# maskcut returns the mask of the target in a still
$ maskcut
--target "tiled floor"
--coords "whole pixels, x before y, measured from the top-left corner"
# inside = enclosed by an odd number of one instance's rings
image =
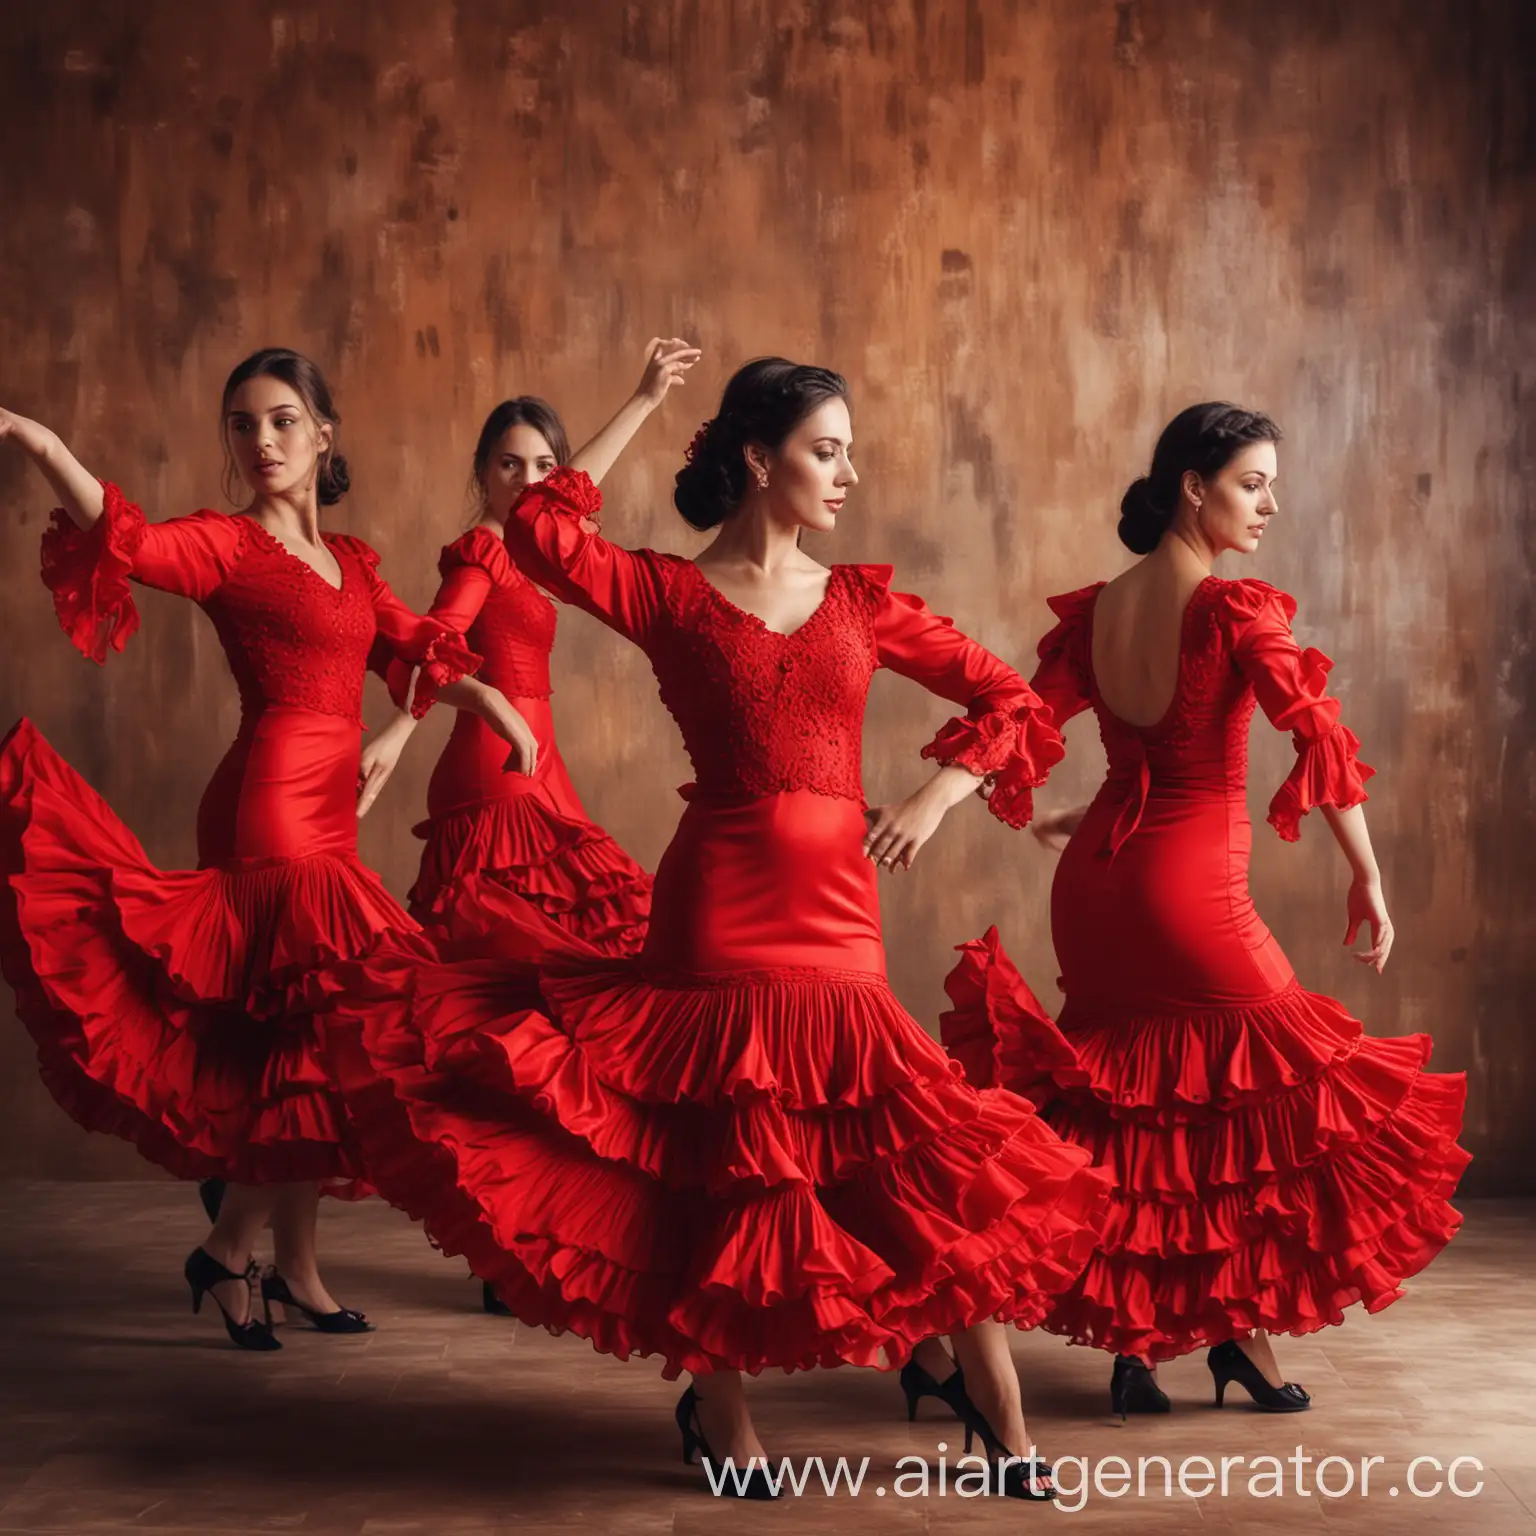
[[[168,1184],[64,1185],[0,1185],[0,1532],[291,1532],[362,1536],[489,1536],[495,1532],[701,1536],[716,1533],[990,1531],[1054,1528],[1062,1516],[1044,1507],[974,1498],[937,1493],[940,1440],[958,1456],[956,1426],[931,1408],[910,1427],[892,1379],[852,1370],[762,1379],[753,1389],[762,1434],[774,1454],[870,1457],[861,1495],[815,1493],[763,1507],[713,1500],[699,1470],[683,1468],[670,1412],[677,1392],[650,1362],[623,1363],[479,1312],[479,1291],[402,1217],[377,1204],[325,1209],[323,1235],[332,1289],[380,1323],[375,1335],[344,1340],[286,1327],[282,1353],[256,1358],[229,1347],[215,1318],[190,1316],[178,1268],[202,1232],[193,1190]],[[1307,1340],[1284,1342],[1282,1360],[1315,1397],[1310,1415],[1273,1419],[1236,1406],[1216,1413],[1200,1358],[1163,1368],[1176,1413],[1121,1427],[1107,1417],[1107,1359],[1039,1335],[1015,1337],[1028,1408],[1043,1450],[1058,1457],[1141,1457],[1234,1457],[1227,1497],[1165,1496],[1160,1466],[1149,1468],[1146,1496],[1090,1496],[1063,1530],[1120,1528],[1139,1536],[1212,1532],[1463,1532],[1491,1536],[1536,1531],[1536,1205],[1472,1204],[1465,1233],[1396,1307]],[[1252,1458],[1296,1455],[1350,1458],[1357,1490],[1347,1497],[1249,1494]],[[1413,1498],[1405,1474],[1414,1456],[1477,1457],[1485,1470],[1463,1468],[1462,1487],[1484,1481],[1479,1496]],[[914,1468],[922,1457],[931,1470],[928,1497],[912,1497]],[[1374,1455],[1370,1497],[1358,1495],[1361,1460]],[[1335,1462],[1323,1475],[1338,1490],[1347,1473]]]

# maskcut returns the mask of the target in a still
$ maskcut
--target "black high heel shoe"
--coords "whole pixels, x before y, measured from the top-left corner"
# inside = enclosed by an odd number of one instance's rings
[[[224,1179],[210,1178],[199,1181],[198,1190],[200,1201],[211,1223],[217,1223],[227,1186]]]
[[[676,1406],[675,1417],[683,1442],[683,1459],[685,1464],[692,1465],[695,1451],[700,1451],[705,1462],[716,1460],[703,1434],[697,1418],[698,1397],[691,1385],[681,1396]],[[770,1483],[765,1468],[753,1466],[743,1483],[735,1476],[726,1476],[719,1491],[722,1495],[753,1500],[773,1500],[780,1496]]]
[[[510,1308],[502,1301],[492,1285],[488,1282],[483,1282],[482,1305],[484,1312],[494,1316],[509,1317],[513,1315]]]
[[[953,1372],[941,1382],[913,1359],[900,1369],[898,1382],[907,1402],[909,1423],[914,1422],[918,1403],[923,1396],[935,1397],[947,1405],[963,1423],[976,1411],[966,1392],[962,1370],[957,1363]]]
[[[274,1302],[300,1311],[318,1331],[329,1334],[342,1335],[359,1334],[374,1331],[374,1327],[361,1312],[346,1308],[339,1308],[333,1312],[325,1313],[309,1307],[296,1298],[284,1278],[274,1267],[261,1275],[260,1289],[269,1327],[271,1326],[271,1306]]]
[[[1170,1400],[1161,1389],[1152,1370],[1134,1357],[1115,1355],[1111,1386],[1111,1400],[1112,1412],[1118,1414],[1123,1424],[1129,1413],[1168,1413],[1171,1409]]]
[[[227,1281],[243,1281],[249,1286],[251,1270],[242,1275],[229,1270],[200,1247],[190,1254],[184,1266],[184,1276],[191,1290],[193,1313],[199,1313],[204,1295],[211,1294],[223,1317],[228,1336],[238,1347],[255,1352],[266,1352],[280,1349],[283,1345],[272,1334],[269,1326],[250,1318],[242,1323],[235,1321],[212,1289],[215,1284]]]
[[[965,1423],[965,1454],[970,1456],[974,1437],[980,1435],[987,1452],[989,1471],[1001,1460],[1007,1463],[1002,1472],[1000,1491],[1004,1496],[1032,1501],[1049,1501],[1058,1498],[1052,1466],[1036,1458],[1019,1458],[997,1437],[986,1418],[973,1405]],[[1049,1490],[1036,1490],[1035,1483],[1051,1479]]]
[[[1310,1396],[1300,1386],[1288,1382],[1278,1389],[1270,1384],[1259,1369],[1234,1341],[1230,1340],[1210,1349],[1207,1363],[1214,1379],[1216,1407],[1223,1406],[1226,1385],[1235,1381],[1246,1390],[1257,1407],[1263,1411],[1275,1413],[1291,1413],[1305,1411],[1310,1407]]]

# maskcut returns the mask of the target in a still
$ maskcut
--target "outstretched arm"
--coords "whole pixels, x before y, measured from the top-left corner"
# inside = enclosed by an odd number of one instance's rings
[[[53,488],[70,520],[81,530],[90,529],[101,516],[104,508],[104,494],[101,482],[82,466],[58,436],[40,423],[0,408],[0,442],[11,440],[30,457]]]

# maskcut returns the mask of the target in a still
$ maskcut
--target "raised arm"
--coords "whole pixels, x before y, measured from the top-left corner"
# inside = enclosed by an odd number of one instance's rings
[[[244,537],[242,522],[208,510],[154,525],[112,484],[95,480],[52,432],[33,421],[0,410],[0,441],[13,441],[32,458],[61,500],[41,541],[41,577],[53,596],[59,623],[82,654],[101,664],[110,650],[121,651],[140,623],[129,579],[198,600],[206,599],[221,584],[239,557]]]
[[[664,583],[661,560],[649,551],[629,551],[604,540],[597,531],[603,499],[587,473],[564,466],[525,490],[508,517],[504,539],[516,565],[530,578],[564,600],[585,610],[625,637],[643,646],[664,607]]]
[[[683,383],[687,372],[699,359],[701,351],[679,338],[653,338],[647,346],[647,359],[642,379],[634,393],[602,429],[571,456],[571,467],[585,472],[595,484],[599,484],[649,415],[662,403],[670,389]]]
[[[52,487],[67,517],[80,529],[89,529],[103,513],[104,500],[101,482],[81,465],[58,436],[40,423],[0,408],[0,442],[11,441],[30,457]]]

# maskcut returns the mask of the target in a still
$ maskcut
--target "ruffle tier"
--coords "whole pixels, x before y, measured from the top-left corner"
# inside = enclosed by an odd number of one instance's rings
[[[339,964],[369,955],[388,937],[393,953],[427,955],[415,925],[372,874],[352,859],[325,854],[234,870],[160,871],[96,792],[23,719],[0,747],[0,850],[6,878],[0,892],[0,966],[16,994],[18,1013],[35,1041],[42,1077],[61,1107],[85,1129],[117,1135],[177,1177],[260,1183],[321,1180],[330,1194],[366,1195],[353,1137],[324,1059],[324,1043],[316,1016],[337,989]]]
[[[579,1333],[607,1354],[662,1356],[667,1375],[698,1371],[899,1363],[919,1340],[995,1316],[1033,1326],[1095,1248],[1108,1186],[1081,1151],[1066,1146],[1013,1094],[975,1091],[875,975],[811,970],[657,977],[629,961],[540,973],[535,1007],[528,974],[495,959],[421,967],[402,961],[359,968],[357,1005],[336,1047],[348,1103],[379,1192],[423,1222],[436,1246],[465,1258],[526,1323]]]
[[[487,886],[500,886],[533,904],[548,920],[602,953],[616,957],[637,953],[644,941],[651,905],[651,878],[599,825],[560,814],[533,792],[483,803],[421,824],[415,829],[426,841],[418,877],[408,897],[412,916],[429,928],[455,928],[474,915],[454,911],[464,905],[479,909]]]
[[[1101,1245],[1074,1285],[1057,1300],[1042,1325],[1077,1342],[1160,1361],[1258,1329],[1300,1335],[1337,1322],[1355,1302],[1376,1312],[1401,1296],[1401,1283],[1427,1265],[1459,1229],[1461,1217],[1448,1203],[1470,1156],[1458,1145],[1465,1103],[1465,1074],[1428,1074],[1429,1037],[1371,1038],[1339,1004],[1295,985],[1247,1009],[1139,1017],[1069,1012],[1058,1031],[1016,976],[993,932],[968,946],[947,985],[956,1007],[942,1022],[945,1042],[973,1073],[1032,1092],[1050,1124],[1114,1180],[1115,1194]]]

